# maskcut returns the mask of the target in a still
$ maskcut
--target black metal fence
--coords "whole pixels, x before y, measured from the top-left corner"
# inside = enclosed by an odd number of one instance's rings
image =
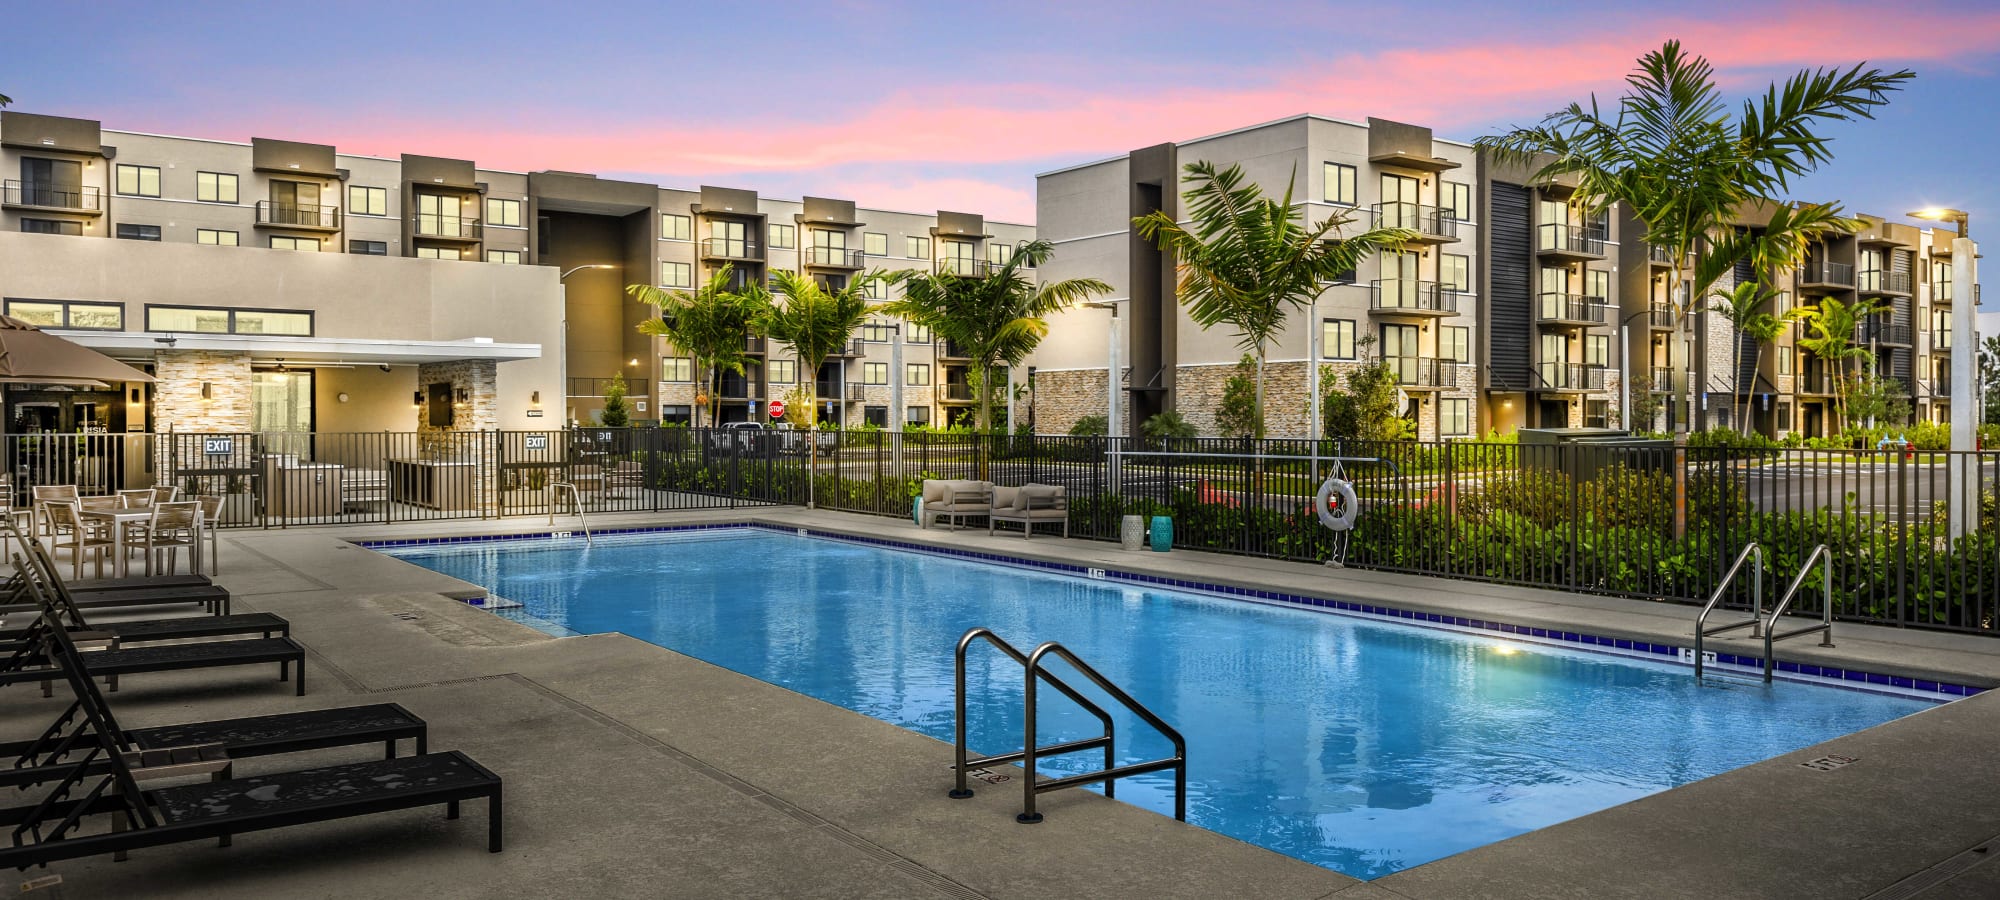
[[[977,479],[1001,485],[1056,484],[1067,488],[1072,536],[1116,541],[1125,515],[1171,517],[1176,547],[1312,562],[1342,556],[1350,566],[1682,602],[1705,600],[1742,545],[1755,540],[1767,558],[1766,604],[1776,599],[1815,545],[1827,544],[1836,560],[1834,609],[1843,619],[1985,633],[2000,633],[2000,521],[1993,494],[1998,453],[1751,450],[1640,445],[1182,440],[1146,443],[1098,437],[662,428],[539,431],[6,436],[3,459],[18,505],[36,484],[74,484],[85,495],[160,484],[224,498],[223,526],[257,527],[541,515],[570,511],[568,484],[588,512],[638,512],[790,504],[908,518],[925,479]],[[1342,549],[1311,508],[1315,490],[1336,467],[1356,486],[1361,518]],[[1794,608],[1811,613],[1823,602],[1811,582]],[[1730,603],[1747,607],[1751,587],[1736,585]]]

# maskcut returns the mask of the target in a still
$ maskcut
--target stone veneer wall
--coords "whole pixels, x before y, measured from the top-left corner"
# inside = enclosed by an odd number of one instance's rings
[[[1038,371],[1035,376],[1036,431],[1045,434],[1064,434],[1081,416],[1105,414],[1105,372],[1101,370]],[[1271,438],[1302,438],[1309,432],[1310,400],[1307,389],[1307,364],[1301,360],[1266,364],[1266,431]],[[1178,411],[1205,436],[1215,436],[1215,417],[1226,382],[1234,373],[1235,364],[1179,367],[1176,374],[1176,400]],[[1476,437],[1478,384],[1476,370],[1470,366],[1456,366],[1456,386],[1417,406],[1419,434],[1421,440],[1439,440],[1437,396],[1470,400],[1467,438]],[[1359,368],[1359,362],[1323,362],[1321,389]]]
[[[430,461],[456,461],[473,463],[476,474],[475,490],[479,505],[498,507],[500,496],[491,459],[493,442],[480,433],[498,429],[497,392],[497,362],[489,360],[457,360],[419,365],[417,375],[418,390],[428,391],[429,385],[449,381],[455,397],[461,389],[469,392],[468,403],[454,403],[453,424],[448,428],[432,427],[426,410],[417,410],[418,448],[421,458]]]
[[[155,430],[163,432],[241,433],[250,430],[252,419],[251,356],[248,352],[168,349],[156,351],[154,411]],[[210,398],[202,398],[203,383],[210,385]]]
[[[1036,432],[1042,434],[1067,434],[1080,418],[1091,415],[1103,416],[1107,413],[1106,370],[1063,370],[1059,371],[1037,371],[1033,377],[1034,419]]]

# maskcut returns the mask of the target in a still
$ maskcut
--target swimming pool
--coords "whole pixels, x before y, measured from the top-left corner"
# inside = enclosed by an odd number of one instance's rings
[[[1927,700],[1803,684],[1696,683],[1684,666],[1302,609],[758,529],[743,528],[599,538],[594,548],[548,539],[387,548],[384,552],[485,587],[523,607],[504,613],[560,634],[617,631],[949,742],[953,734],[952,647],[967,628],[985,625],[1019,646],[1060,640],[1182,731],[1188,740],[1190,822],[1357,878],[1373,878],[1624,802],[1929,708]],[[1019,748],[1021,667],[977,648],[968,673],[970,746],[986,754]],[[1053,692],[1043,692],[1042,742],[1091,736],[1097,723]],[[1121,762],[1166,756],[1165,741],[1106,701],[1117,722]],[[1172,814],[1171,772],[1120,781],[1118,799]],[[1047,773],[1081,771],[1095,754],[1045,761]]]

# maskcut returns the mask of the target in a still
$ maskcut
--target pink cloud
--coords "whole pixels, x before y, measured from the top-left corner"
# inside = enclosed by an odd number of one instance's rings
[[[701,181],[757,172],[809,173],[853,165],[909,164],[936,167],[1077,161],[1163,141],[1184,139],[1308,111],[1355,117],[1371,114],[1428,124],[1444,135],[1464,138],[1504,117],[1529,118],[1596,90],[1605,101],[1615,97],[1636,56],[1673,35],[1715,63],[1730,84],[1747,84],[1800,67],[1872,59],[1886,64],[1947,64],[2000,50],[2000,13],[1927,10],[1884,15],[1878,6],[1789,5],[1731,21],[1700,19],[1647,20],[1615,28],[1558,32],[1548,41],[1518,44],[1478,43],[1344,55],[1297,75],[1275,70],[1261,85],[1227,88],[1172,86],[1093,91],[1066,84],[961,85],[897,92],[839,120],[606,126],[598,122],[561,122],[548,127],[468,124],[441,131],[436,117],[374,117],[330,130],[337,147],[351,152],[412,152],[467,157],[494,168],[650,173]],[[823,190],[876,206],[981,209],[997,216],[1032,216],[1028,186],[999,185],[970,178],[936,178],[893,183],[875,179]],[[964,98],[1009,97],[1006,104],[967,104]]]

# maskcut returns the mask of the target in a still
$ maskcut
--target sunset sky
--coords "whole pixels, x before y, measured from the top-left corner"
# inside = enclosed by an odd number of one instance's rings
[[[1304,112],[1353,119],[1376,116],[1432,126],[1440,136],[1471,139],[1595,93],[1611,100],[1636,56],[1672,36],[1712,59],[1732,91],[1755,90],[1801,67],[1860,63],[1916,69],[1918,78],[1877,121],[1833,126],[1837,162],[1799,187],[1798,196],[1842,199],[1855,211],[1895,214],[1929,203],[1969,208],[1977,228],[1999,211],[2000,5],[1916,2],[1892,14],[1883,3],[1717,3],[1382,3],[936,3],[380,2],[355,1],[309,10],[284,4],[83,3],[11,6],[0,87],[22,111],[99,118],[110,128],[238,140],[259,136],[334,144],[343,153],[449,155],[497,169],[565,169],[691,188],[702,183],[751,188],[773,197],[834,196],[888,209],[976,211],[1004,221],[1032,221],[1035,172]]]

